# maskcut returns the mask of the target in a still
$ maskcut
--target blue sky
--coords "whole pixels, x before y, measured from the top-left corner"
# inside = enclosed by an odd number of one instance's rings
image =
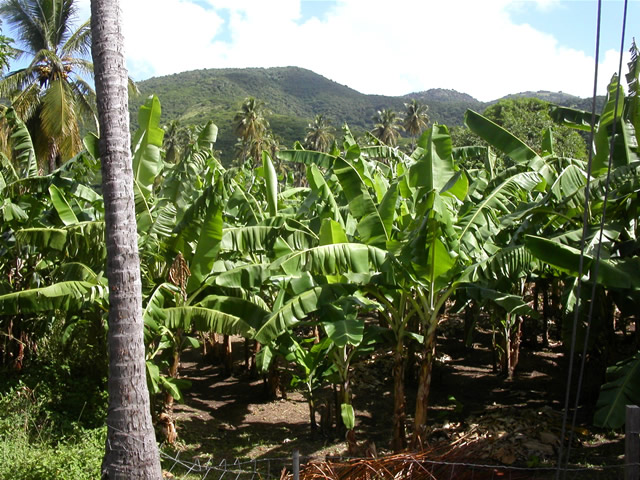
[[[527,23],[540,31],[553,35],[560,44],[592,54],[595,52],[595,36],[597,20],[597,5],[596,1],[580,0],[572,0],[550,4],[548,8],[527,8],[528,1],[515,2],[511,8],[511,18],[517,23]],[[616,49],[620,47],[624,2],[620,0],[605,0],[602,5],[601,22],[601,46],[602,50]],[[640,1],[633,0],[628,3],[627,12],[627,29],[626,36],[629,40],[635,35],[639,35],[638,24],[640,17]]]
[[[309,69],[364,93],[398,95],[434,88],[452,88],[486,101],[526,90],[562,91],[585,97],[592,93],[597,2],[593,0],[397,0],[391,2],[379,0],[121,0],[124,16],[124,30],[130,75],[136,80],[201,68],[296,66]],[[623,0],[604,0],[603,5],[599,92],[604,92],[606,84],[618,67],[623,5]],[[640,0],[629,0],[625,54],[634,35],[640,42]],[[77,0],[82,18],[88,17],[89,0]]]

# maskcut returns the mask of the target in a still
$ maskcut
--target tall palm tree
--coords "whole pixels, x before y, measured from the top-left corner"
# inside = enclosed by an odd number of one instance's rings
[[[244,161],[251,150],[251,145],[261,144],[266,135],[269,128],[269,123],[265,117],[266,114],[265,103],[252,97],[247,97],[243,103],[240,110],[235,115],[233,121],[234,132],[242,141],[243,151],[242,155]],[[256,162],[260,161],[259,157],[253,156]],[[257,155],[261,155],[261,150]]]
[[[0,95],[11,102],[16,112],[27,125],[34,140],[37,157],[47,163],[46,167],[51,171],[82,148],[78,122],[82,117],[95,122],[94,103],[95,93],[85,77],[91,78],[93,74],[93,65],[86,57],[90,54],[91,34],[89,21],[84,22],[75,30],[73,24],[76,14],[76,7],[73,0],[2,0],[0,4],[0,13],[16,36],[17,59],[28,58],[29,64],[25,67],[11,72],[0,81]]]
[[[397,114],[397,113],[389,109],[383,109],[376,114],[373,118],[375,125],[371,133],[382,142],[390,146],[396,146],[398,141],[400,129],[404,128],[400,124],[400,119]]]
[[[413,99],[408,103],[404,103],[406,110],[403,125],[407,133],[413,137],[415,142],[415,138],[420,135],[423,130],[427,127],[429,120],[427,112],[428,110],[428,106],[419,102],[415,99]]]
[[[185,126],[181,125],[180,120],[173,120],[163,127],[165,133],[163,139],[163,148],[165,151],[165,158],[166,162],[176,164],[181,157],[182,152],[186,151],[197,139],[197,133],[193,125]]]
[[[101,478],[116,479],[161,479],[162,475],[157,444],[151,419],[149,394],[146,381],[145,352],[142,315],[142,298],[130,144],[127,79],[121,32],[121,13],[118,0],[91,0],[93,40],[93,56],[96,67],[96,84],[99,120],[101,128],[100,149],[105,216],[105,232],[107,251],[107,272],[110,299],[108,339],[109,353],[109,407],[107,417],[107,438]]]
[[[2,30],[1,27],[2,23],[0,21],[0,73],[4,74],[9,68],[11,59],[15,58],[16,53],[12,45],[13,41],[14,40],[2,34]]]
[[[330,126],[326,118],[321,114],[315,115],[314,122],[308,124],[307,130],[307,134],[304,141],[305,148],[312,150],[324,152],[328,152],[331,147],[334,137],[333,132],[336,130],[331,126]]]

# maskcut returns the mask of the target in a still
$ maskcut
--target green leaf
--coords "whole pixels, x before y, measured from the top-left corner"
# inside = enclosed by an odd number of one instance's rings
[[[256,358],[256,365],[259,373],[266,374],[269,370],[269,368],[274,357],[274,353],[272,348],[268,345],[263,345],[259,352],[257,353]]]
[[[353,430],[355,426],[355,415],[354,410],[352,405],[345,403],[341,403],[341,417],[346,429],[349,430]]]
[[[342,243],[346,243],[348,242],[346,234],[342,226],[337,222],[329,218],[325,218],[322,222],[319,234],[320,241],[320,245],[326,245]]]
[[[171,283],[165,282],[156,287],[152,294],[146,301],[142,315],[145,325],[154,328],[158,324],[163,324],[166,319],[166,314],[163,308],[165,301],[165,294],[176,295],[181,295],[177,287]]]
[[[197,143],[200,148],[204,148],[212,150],[217,139],[218,131],[218,127],[210,119],[206,124],[198,136]]]
[[[165,324],[170,328],[180,328],[187,330],[193,326],[196,330],[204,332],[210,331],[221,334],[234,335],[240,335],[246,337],[251,337],[254,332],[254,328],[241,318],[219,311],[207,308],[195,306],[186,306],[184,307],[172,307],[164,309],[166,317]]]
[[[498,291],[493,289],[474,286],[467,287],[467,292],[474,298],[480,301],[490,301],[504,309],[507,313],[517,315],[525,315],[531,318],[538,318],[539,314],[530,307],[528,303],[524,301],[522,297],[515,295]]]
[[[58,251],[64,250],[67,239],[67,231],[62,229],[48,228],[29,228],[16,231],[16,240],[23,245],[32,245],[42,250],[51,249]]]
[[[78,224],[78,219],[68,202],[63,192],[56,186],[52,184],[49,187],[49,191],[52,202],[60,218],[65,225]]]
[[[305,164],[308,165],[316,165],[327,169],[332,167],[336,157],[326,153],[304,150],[281,150],[277,155],[280,160],[285,161]]]
[[[266,309],[266,305],[260,296],[252,300],[237,297],[217,295],[210,295],[198,302],[197,306],[214,310],[236,317],[241,318],[244,323],[255,329],[261,328],[263,320],[271,313]]]
[[[410,169],[410,185],[413,187],[425,187],[427,191],[435,190],[440,193],[456,173],[456,169],[453,162],[451,137],[446,126],[436,124],[430,129],[425,131],[417,144],[422,148],[421,153],[416,162]]]
[[[363,241],[369,245],[384,247],[387,241],[391,239],[391,235],[394,221],[396,216],[396,205],[399,193],[398,188],[398,184],[394,182],[388,189],[384,196],[375,213],[365,216],[358,224],[357,229]]]
[[[251,264],[240,266],[219,274],[215,276],[214,284],[222,287],[247,289],[258,288],[267,280],[269,271],[267,264]]]
[[[596,152],[594,157],[592,170],[595,176],[604,174],[608,168],[610,153],[612,131],[615,123],[616,131],[614,139],[612,162],[612,169],[627,165],[638,160],[637,149],[637,140],[635,136],[635,130],[632,124],[623,118],[625,97],[623,87],[619,84],[618,77],[614,74],[608,86],[608,92],[607,101],[603,110],[594,140]]]
[[[357,346],[362,342],[364,335],[364,322],[363,322],[356,319],[345,318],[322,323],[329,338],[339,347],[343,347],[348,344],[350,345]],[[335,312],[336,309],[329,308],[329,312]]]
[[[479,136],[488,143],[508,156],[516,163],[521,163],[530,164],[541,160],[537,153],[530,148],[522,141],[501,127],[485,117],[472,110],[468,110],[465,114],[465,123],[473,133]]]
[[[100,288],[94,283],[82,281],[65,281],[45,287],[38,288],[0,295],[0,315],[6,315],[27,314],[45,312],[52,312],[56,310],[73,311],[80,310],[85,303],[90,301],[96,295],[100,295]]]
[[[534,255],[542,261],[577,278],[579,271],[580,250],[560,243],[555,239],[548,239],[529,235],[525,235],[525,245]],[[605,287],[623,289],[640,289],[640,282],[637,273],[640,268],[640,257],[634,257],[623,259],[601,259],[598,265],[598,276],[595,281]],[[589,281],[594,281],[595,264],[594,259],[591,255],[585,254],[583,261],[584,274],[589,274]]]
[[[596,406],[596,412],[594,416],[594,424],[599,427],[614,429],[620,428],[625,423],[626,409],[626,405],[637,405],[640,401],[640,353],[636,353],[633,357],[618,363],[614,366],[607,368],[607,382],[601,386],[601,389]]]
[[[19,178],[18,174],[15,169],[13,163],[9,159],[4,153],[0,152],[0,193],[2,192],[8,183],[12,183],[18,180]]]
[[[268,152],[264,151],[262,153],[263,169],[263,173],[265,180],[266,190],[266,194],[269,210],[269,214],[274,217],[277,213],[278,205],[277,201],[278,193],[278,182],[277,175],[270,156]]]
[[[544,262],[572,276],[577,276],[579,271],[580,250],[570,246],[561,244],[556,241],[545,238],[529,235],[525,235],[525,245],[535,256]],[[585,254],[584,259],[584,273],[588,273],[591,262],[591,257]]]
[[[334,170],[348,202],[349,210],[358,222],[357,230],[363,242],[370,245],[382,246],[390,237],[390,232],[387,228],[393,220],[397,195],[397,187],[389,188],[387,201],[379,206],[384,207],[384,212],[379,211],[370,193],[366,182],[361,173],[362,169],[358,163],[359,159],[352,161],[337,158],[335,163]]]
[[[196,250],[190,262],[191,275],[187,285],[187,292],[190,293],[199,288],[205,277],[211,273],[213,265],[218,255],[220,248],[223,235],[223,221],[221,203],[214,192],[209,200],[209,204],[206,210],[205,216],[197,242]]]
[[[29,177],[35,177],[38,173],[37,160],[31,136],[27,127],[17,115],[13,108],[8,108],[4,116],[8,121],[11,131],[10,137],[12,141],[16,162],[21,173],[20,174],[22,178]]]
[[[182,389],[190,387],[190,383],[188,380],[162,376],[159,376],[159,382],[161,385],[175,400],[179,402],[183,401]]]
[[[100,158],[99,145],[99,138],[94,132],[89,132],[83,139],[83,144],[88,153],[95,159]]]
[[[160,372],[159,367],[149,360],[147,360],[145,364],[146,366],[147,382],[149,386],[149,389],[152,394],[156,394],[160,392],[158,383],[160,382]]]
[[[147,199],[151,193],[155,179],[162,170],[163,164],[161,153],[164,131],[159,125],[161,112],[160,100],[153,94],[139,109],[138,119],[139,127],[133,138],[133,162],[134,184],[136,188],[136,194],[140,194]]]
[[[553,105],[550,110],[550,115],[555,122],[568,127],[589,132],[591,129],[591,125],[592,113],[586,111],[555,105]],[[599,121],[599,115],[595,115],[596,125]]]
[[[535,189],[541,180],[537,173],[528,171],[509,176],[491,190],[483,193],[482,200],[463,214],[458,223],[461,228],[459,236],[461,242],[465,243],[470,252],[483,244],[490,236],[494,236],[500,231],[495,220],[497,213],[506,214],[513,212],[519,204],[519,201],[524,201],[526,193]]]
[[[308,290],[289,299],[280,306],[274,307],[274,310],[256,334],[255,339],[263,344],[268,344],[284,332],[296,324],[302,321],[311,313],[315,312],[323,306],[335,303],[345,295],[351,293],[355,290],[356,286],[344,284],[326,284]]]
[[[344,221],[334,195],[322,174],[315,164],[312,164],[307,167],[307,179],[312,190],[318,197],[327,203],[332,214],[334,220],[341,224],[344,228]],[[310,198],[310,202],[316,199]]]
[[[376,247],[355,243],[341,243],[316,247],[291,253],[281,257],[271,265],[274,272],[280,270],[290,275],[297,275],[302,272],[308,271],[314,274],[331,275],[343,274],[348,272],[365,273],[378,270],[386,258],[386,252]]]
[[[543,132],[542,151],[544,155],[554,155],[553,142],[553,131],[551,127],[547,127]]]

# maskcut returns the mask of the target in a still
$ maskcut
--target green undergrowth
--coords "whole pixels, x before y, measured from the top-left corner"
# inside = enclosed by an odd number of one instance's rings
[[[19,381],[16,385],[0,394],[0,480],[86,480],[99,478],[100,466],[103,454],[107,428],[88,428],[56,411],[52,411],[47,408],[49,398]]]

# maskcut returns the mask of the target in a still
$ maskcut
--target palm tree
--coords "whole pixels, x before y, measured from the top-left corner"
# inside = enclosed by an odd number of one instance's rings
[[[13,39],[2,35],[1,27],[0,29],[0,71],[2,74],[9,69],[11,59],[15,58],[16,53],[13,47],[12,48]],[[0,22],[0,28],[2,23]]]
[[[234,117],[233,122],[234,133],[242,140],[243,153],[242,154],[243,160],[246,158],[252,145],[260,145],[265,137],[269,128],[269,122],[265,119],[266,112],[264,102],[251,97],[246,98],[241,107]],[[255,157],[252,155],[255,161],[259,163],[260,150]]]
[[[328,152],[331,147],[334,137],[333,133],[335,129],[331,126],[329,124],[326,118],[321,114],[315,115],[314,122],[308,124],[307,130],[307,134],[304,141],[305,148],[312,150],[324,152]]]
[[[183,152],[187,150],[191,144],[196,141],[197,133],[193,126],[185,126],[181,125],[179,120],[173,120],[163,127],[165,133],[163,139],[163,148],[165,151],[165,159],[167,163],[176,164],[179,160]]]
[[[428,106],[423,104],[413,98],[410,102],[404,104],[406,110],[403,125],[407,133],[413,137],[415,142],[415,138],[419,136],[423,130],[427,127],[429,120],[427,112],[428,110]]]
[[[105,209],[105,232],[107,252],[107,272],[110,296],[108,340],[109,354],[109,406],[107,418],[108,431],[101,478],[118,479],[161,479],[162,475],[157,444],[151,419],[149,393],[147,387],[142,312],[142,297],[133,183],[133,174],[130,146],[127,75],[122,45],[121,16],[118,0],[91,0],[94,59],[96,67],[96,84],[99,118],[101,129],[100,147],[103,193]]]
[[[400,130],[403,128],[400,124],[400,120],[397,115],[397,113],[389,109],[383,109],[376,114],[373,118],[375,125],[371,133],[382,142],[390,146],[394,146],[397,145]]]
[[[76,154],[82,147],[78,123],[79,119],[90,119],[95,123],[94,103],[95,93],[85,78],[93,76],[93,64],[85,58],[90,54],[91,42],[91,33],[89,21],[84,22],[76,29],[72,28],[77,10],[73,0],[3,0],[0,4],[0,12],[16,36],[17,48],[17,59],[28,57],[30,63],[25,67],[11,72],[0,81],[0,96],[10,100],[16,112],[27,125],[34,139],[37,158],[47,161],[48,170],[55,169],[64,160]]]

